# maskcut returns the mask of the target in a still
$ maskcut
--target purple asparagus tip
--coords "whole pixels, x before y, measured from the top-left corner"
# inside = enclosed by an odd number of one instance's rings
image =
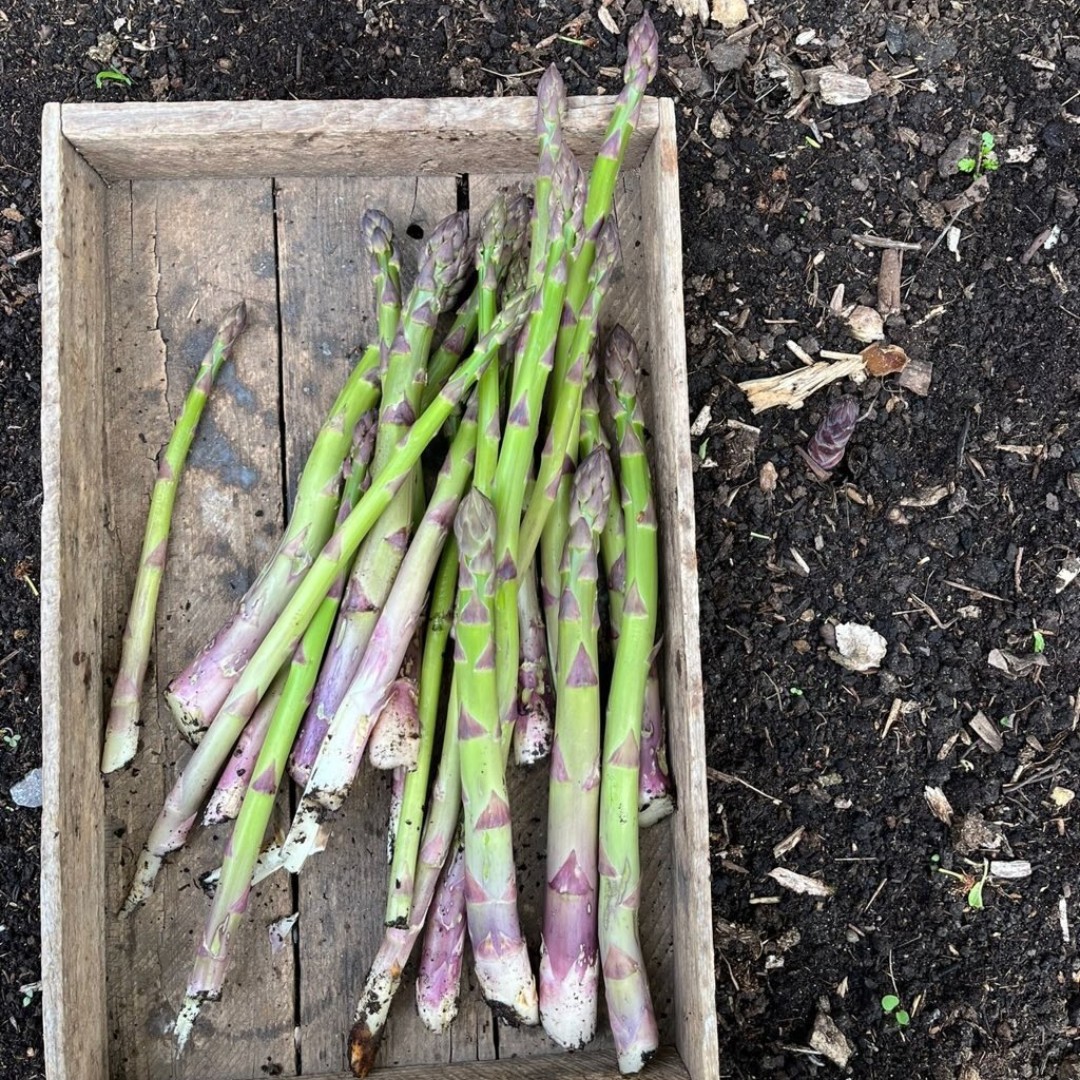
[[[526,194],[519,194],[507,202],[506,211],[505,242],[509,256],[515,256],[523,250],[528,241],[533,204],[530,196]]]
[[[610,457],[604,447],[596,446],[577,468],[574,476],[570,522],[571,532],[578,520],[583,520],[591,532],[600,533],[605,527],[614,484],[614,475]]]
[[[392,223],[385,213],[377,209],[369,209],[363,215],[361,221],[361,232],[366,249],[373,256],[387,256],[392,248],[393,227]]]
[[[567,100],[566,87],[556,65],[551,63],[539,82],[537,92],[538,107],[536,132],[538,136],[542,135],[552,126],[558,126]]]
[[[843,396],[831,406],[805,450],[799,450],[819,480],[827,480],[832,472],[840,463],[858,420],[859,410],[857,401],[852,396]]]
[[[647,83],[652,81],[658,68],[659,39],[654,25],[647,11],[638,22],[631,28],[628,39],[628,54],[624,74],[624,80],[628,83],[633,81],[635,70],[644,68]]]
[[[247,326],[247,308],[245,300],[241,300],[225,317],[218,331],[218,337],[222,340],[226,352],[232,348],[236,340]]]
[[[609,332],[604,355],[604,371],[607,379],[619,396],[624,398],[637,396],[637,376],[639,363],[637,347],[633,338],[625,328],[618,324]]]
[[[491,502],[473,488],[462,501],[455,518],[454,529],[462,560],[475,564],[477,559],[481,559],[488,552],[492,562],[496,531],[496,515]]]

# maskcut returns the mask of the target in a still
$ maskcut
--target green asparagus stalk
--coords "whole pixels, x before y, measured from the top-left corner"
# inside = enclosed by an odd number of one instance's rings
[[[246,305],[242,301],[228,313],[218,329],[209,350],[204,357],[169,440],[161,455],[142,547],[134,592],[123,638],[121,658],[108,717],[101,766],[103,772],[109,773],[129,763],[136,753],[139,734],[139,699],[148,663],[159,591],[164,569],[173,508],[180,479],[194,435],[215,378],[246,324]]]
[[[566,88],[558,69],[554,63],[547,68],[537,88],[537,110],[536,133],[539,144],[539,160],[535,186],[528,281],[531,287],[539,290],[550,262],[548,249],[552,235],[551,202],[555,169],[564,152],[562,121],[567,99]]]
[[[626,537],[626,587],[604,731],[599,840],[599,943],[607,1006],[621,1073],[639,1072],[658,1046],[658,1034],[638,932],[637,919],[641,886],[638,809],[640,746],[647,674],[655,639],[658,596],[658,560],[655,511],[644,440],[644,420],[637,394],[638,354],[632,338],[620,326],[613,329],[603,358],[618,451],[623,515]]]
[[[520,364],[516,365],[507,421],[496,470],[495,487],[498,527],[496,545],[497,575],[494,622],[496,652],[500,660],[497,674],[499,709],[505,739],[510,742],[516,722],[520,636],[517,601],[520,569],[517,559],[524,492],[538,432],[545,385],[552,364],[565,287],[566,263],[564,238],[560,235],[551,243],[542,292],[537,295],[523,339]]]
[[[320,604],[288,666],[277,677],[285,682],[260,750],[231,835],[226,847],[221,873],[202,938],[198,945],[195,964],[175,1030],[178,1053],[183,1051],[203,1001],[220,999],[230,959],[232,939],[247,909],[256,864],[284,772],[289,750],[307,706],[343,593],[347,568],[342,566]],[[363,425],[357,433],[352,466],[342,492],[337,522],[340,528],[351,511],[365,482],[370,454],[370,425]]]
[[[624,86],[619,95],[605,139],[591,169],[582,225],[583,240],[570,269],[566,295],[567,311],[556,354],[554,385],[560,385],[569,362],[575,325],[588,291],[589,277],[596,250],[596,241],[601,223],[611,210],[617,180],[631,135],[637,123],[646,89],[658,69],[658,36],[647,12],[629,32],[628,53],[624,71]]]
[[[306,784],[330,721],[358,667],[407,548],[412,524],[412,506],[420,478],[418,470],[403,486],[357,555],[332,643],[318,681],[311,705],[289,764],[294,781]],[[373,471],[377,473],[413,421],[422,398],[427,360],[437,320],[455,286],[465,274],[469,257],[465,214],[454,214],[443,220],[431,235],[417,278],[402,311],[400,325],[383,379],[383,388]]]
[[[505,197],[499,195],[483,220],[477,256],[479,298],[478,331],[482,334],[486,332],[494,320],[497,308],[500,267],[504,253],[507,208]],[[477,491],[490,498],[497,463],[500,432],[499,370],[497,365],[491,364],[480,379],[478,390],[478,425],[479,435],[473,484]]]
[[[463,501],[454,523],[460,558],[455,633],[454,669],[459,698],[459,730],[466,874],[465,893],[467,920],[478,984],[494,1015],[515,1024],[535,1025],[539,1020],[536,987],[517,913],[517,889],[509,803],[505,780],[503,743],[501,739],[493,625],[496,519],[494,508],[485,497],[473,490]]]
[[[426,408],[434,399],[460,362],[469,344],[477,333],[480,291],[477,286],[456,311],[454,320],[439,348],[431,355],[428,365],[428,376],[421,405]]]
[[[357,1005],[349,1040],[349,1063],[354,1076],[365,1077],[370,1073],[391,1005],[414,946],[422,931],[445,863],[456,842],[461,805],[460,751],[457,718],[459,711],[456,684],[452,679],[441,753],[418,857],[412,907],[407,928],[386,926],[382,942],[370,969]]]
[[[297,874],[305,862],[318,825],[341,806],[357,774],[373,726],[385,704],[387,693],[397,674],[422,613],[424,601],[457,508],[472,475],[477,435],[476,410],[471,401],[438,477],[431,500],[390,591],[361,662],[329,724],[283,848],[284,866]]]
[[[535,562],[526,565],[518,595],[521,654],[519,677],[520,695],[514,733],[513,748],[516,762],[521,765],[534,765],[548,756],[553,737],[554,691],[548,653],[548,643],[543,612],[539,596]]]
[[[649,827],[670,815],[674,811],[675,795],[666,752],[666,730],[656,658],[657,647],[650,658],[643,713],[639,781],[639,820],[642,827]],[[601,538],[602,557],[607,580],[609,608],[609,634],[613,651],[617,649],[626,584],[626,553],[625,530],[621,508],[615,507],[608,516]],[[609,446],[601,425],[594,384],[589,384],[583,397],[581,423],[581,451],[588,454],[597,445]]]
[[[569,363],[564,381],[556,387],[556,405],[542,454],[534,490],[521,526],[517,561],[522,567],[531,561],[557,499],[561,480],[570,474],[577,459],[581,395],[584,385],[592,375],[592,355],[598,330],[600,310],[620,258],[619,234],[612,220],[601,228],[589,290],[578,321]],[[561,561],[565,537],[565,516],[560,542],[556,536],[557,562]]]
[[[574,476],[567,538],[561,570],[561,595],[558,626],[558,664],[555,731],[549,780],[547,865],[539,985],[540,1015],[545,1030],[560,1046],[579,1050],[590,1042],[596,1031],[599,977],[596,907],[601,725],[598,649],[599,613],[597,603],[597,538],[608,512],[613,484],[611,462],[601,446],[584,459]]]
[[[491,331],[398,444],[358,504],[331,538],[242,672],[217,717],[174,784],[145,844],[124,910],[130,913],[150,895],[164,856],[183,845],[198,810],[239,735],[281,665],[289,658],[341,568],[346,565],[409,475],[425,449],[507,339],[519,331],[533,300],[528,292],[504,305]]]
[[[212,637],[188,667],[172,681],[165,696],[179,728],[191,742],[197,742],[222,705],[265,633],[278,617],[332,531],[337,506],[341,471],[358,418],[378,402],[379,348],[373,345],[359,358],[321,427],[299,480],[292,515],[274,554],[250,587],[230,620]]]
[[[390,870],[390,886],[385,916],[387,927],[406,928],[411,913],[417,857],[419,850],[441,690],[446,644],[450,633],[457,582],[458,554],[455,541],[450,537],[444,548],[433,584],[421,664],[419,710],[421,736],[416,769],[406,777]]]

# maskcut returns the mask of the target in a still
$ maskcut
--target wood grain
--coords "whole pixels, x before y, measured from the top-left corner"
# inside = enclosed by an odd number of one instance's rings
[[[104,179],[226,177],[285,175],[325,176],[338,174],[380,177],[408,174],[452,175],[456,173],[531,169],[535,163],[534,97],[506,97],[495,100],[465,99],[333,101],[76,104],[63,106],[63,132]],[[567,142],[584,161],[591,161],[601,144],[610,116],[613,97],[571,97],[565,123]],[[647,98],[638,128],[627,149],[627,168],[638,167],[657,127],[657,100]]]
[[[673,773],[680,807],[672,819],[676,868],[672,912],[676,928],[674,964],[676,1043],[693,1080],[717,1080],[719,1073],[710,882],[708,807],[704,770],[705,757],[703,695],[699,645],[698,587],[684,327],[677,149],[673,103],[660,101],[660,126],[640,172],[645,246],[648,262],[651,375],[653,380],[652,425],[656,462],[659,523],[664,569],[663,617],[664,621],[663,678]]]
[[[52,1080],[104,1080],[106,1073],[105,949],[102,791],[98,769],[102,730],[102,681],[99,660],[101,628],[101,579],[95,571],[102,558],[102,370],[106,361],[107,291],[104,185],[61,135],[59,106],[47,105],[42,126],[42,393],[41,426],[43,501],[41,524],[41,593],[42,786],[41,920],[45,1061]]]
[[[271,183],[258,179],[208,183],[142,182],[114,186],[109,193],[109,255],[112,313],[111,356],[105,377],[107,461],[105,495],[111,553],[105,578],[105,652],[115,655],[130,594],[156,459],[221,316],[243,296],[248,305],[248,327],[218,378],[198,430],[179,489],[159,604],[152,669],[143,699],[142,746],[132,769],[109,778],[106,800],[108,988],[111,1075],[231,1078],[278,1066],[293,1072],[293,958],[289,951],[272,955],[266,926],[293,909],[288,881],[270,880],[253,893],[247,918],[238,935],[222,1002],[205,1006],[185,1056],[175,1062],[170,1026],[181,1003],[208,903],[195,878],[218,863],[228,826],[208,831],[196,825],[187,847],[167,861],[150,903],[126,920],[116,918],[134,858],[169,787],[190,753],[159,693],[230,612],[271,550],[283,523],[281,463],[278,433],[278,345]]]
[[[288,177],[277,181],[278,240],[284,387],[285,443],[290,496],[317,428],[346,376],[348,351],[375,338],[375,302],[359,228],[360,217],[369,206],[384,210],[395,224],[395,242],[403,264],[403,286],[411,285],[423,240],[410,238],[407,229],[427,235],[457,204],[457,182],[453,176],[415,178]],[[298,878],[301,1061],[304,1072],[345,1068],[346,1040],[358,994],[381,939],[387,887],[385,851],[390,777],[364,764],[344,809],[334,817],[327,851],[311,860]],[[437,1037],[425,1031],[415,1013],[412,977],[399,988],[381,1051],[382,1061],[413,1063],[451,1060],[451,1036]]]
[[[489,1061],[453,1065],[439,1070],[438,1075],[453,1080],[619,1080],[620,1076],[613,1051],[586,1051],[573,1054],[548,1054],[528,1059]],[[690,1075],[674,1047],[662,1046],[640,1075],[647,1080],[688,1080]],[[431,1080],[434,1071],[427,1066],[375,1070],[371,1075],[382,1080]],[[310,1080],[351,1080],[350,1074],[337,1073],[317,1075]]]

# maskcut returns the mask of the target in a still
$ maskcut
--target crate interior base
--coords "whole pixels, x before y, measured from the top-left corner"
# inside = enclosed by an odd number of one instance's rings
[[[379,942],[386,889],[386,831],[389,776],[364,768],[345,808],[334,821],[330,845],[296,880],[279,874],[254,891],[221,1002],[205,1005],[184,1058],[174,1060],[171,1027],[183,996],[196,938],[209,906],[198,876],[217,865],[228,830],[195,828],[192,843],[168,861],[151,902],[129,920],[115,919],[140,846],[187,750],[160,698],[166,685],[228,614],[276,543],[311,440],[348,370],[355,349],[375,339],[374,300],[358,223],[365,208],[380,207],[392,217],[408,283],[425,236],[448,212],[468,208],[475,222],[500,187],[517,183],[516,175],[369,177],[338,176],[117,182],[107,190],[108,345],[104,366],[105,434],[104,671],[114,672],[157,454],[222,313],[242,296],[249,305],[249,325],[231,365],[224,370],[203,418],[178,497],[143,709],[142,745],[135,770],[110,777],[105,791],[106,951],[109,1069],[113,1077],[185,1077],[220,1080],[266,1075],[341,1075],[354,1003]],[[529,1059],[558,1050],[540,1031],[496,1027],[475,988],[467,961],[459,1016],[445,1037],[426,1032],[415,1014],[411,971],[397,995],[380,1053],[380,1066]],[[643,832],[641,935],[664,1043],[673,1043],[673,841],[669,822]],[[538,947],[546,830],[546,769],[510,769],[521,915],[535,959]],[[603,321],[624,323],[649,355],[638,175],[630,171],[621,182],[616,203],[625,260]],[[584,1076],[611,1074],[610,1040],[603,1015],[593,1054],[571,1055]],[[299,915],[292,944],[272,951],[267,927],[292,913]],[[656,1076],[686,1075],[676,1056],[666,1051],[652,1066]],[[273,828],[284,829],[297,792],[283,792]]]

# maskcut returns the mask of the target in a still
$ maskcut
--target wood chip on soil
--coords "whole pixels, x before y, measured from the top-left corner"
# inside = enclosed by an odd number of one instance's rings
[[[783,867],[777,867],[767,875],[783,887],[791,891],[802,894],[823,897],[829,897],[833,895],[834,889],[818,879],[803,875]]]

